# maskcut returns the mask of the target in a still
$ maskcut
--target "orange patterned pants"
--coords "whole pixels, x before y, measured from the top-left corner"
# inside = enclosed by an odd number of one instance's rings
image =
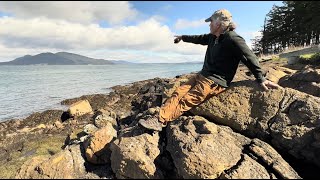
[[[167,122],[175,120],[185,112],[189,110],[193,107],[198,105],[207,99],[224,91],[226,89],[219,85],[214,83],[213,80],[206,78],[200,74],[197,74],[175,90],[171,97],[167,99],[165,103],[161,106],[160,110],[159,119],[162,123],[166,124]]]

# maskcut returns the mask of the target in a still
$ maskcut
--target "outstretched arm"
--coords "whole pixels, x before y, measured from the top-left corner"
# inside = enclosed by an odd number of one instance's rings
[[[175,37],[174,42],[175,43],[179,43],[182,39],[185,42],[189,42],[191,43],[204,45],[208,45],[209,41],[209,38],[210,34],[205,34],[201,35],[181,35],[177,36],[179,35],[173,36]]]
[[[262,74],[262,70],[259,64],[258,58],[255,55],[249,48],[242,37],[238,35],[234,35],[236,36],[232,36],[232,39],[234,44],[236,56],[238,58],[248,67],[255,77],[256,79],[264,89],[264,90],[268,90],[270,88],[274,89],[281,88],[283,88],[277,84],[265,79]]]

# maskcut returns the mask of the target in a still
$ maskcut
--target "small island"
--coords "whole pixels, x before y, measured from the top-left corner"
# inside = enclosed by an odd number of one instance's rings
[[[41,53],[33,56],[29,55],[26,55],[22,57],[17,58],[11,61],[5,62],[0,62],[0,65],[106,65],[117,64],[130,63],[126,61],[109,60],[101,59],[96,59],[72,53],[65,52],[61,52],[55,53],[47,52],[45,53]]]

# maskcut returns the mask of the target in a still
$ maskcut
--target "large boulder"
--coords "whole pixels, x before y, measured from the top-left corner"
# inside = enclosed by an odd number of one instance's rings
[[[84,143],[85,153],[87,161],[88,161],[95,164],[105,164],[110,163],[110,160],[111,152],[109,148],[110,144],[111,141],[117,137],[117,131],[116,131],[111,123],[108,123],[107,125],[100,129],[94,132],[90,138]]]
[[[159,140],[160,138],[158,133],[149,134],[141,127],[137,126],[133,126],[123,130],[121,132],[117,139],[111,143],[111,148],[110,146],[112,152],[111,157],[111,167],[117,178],[143,179],[152,178],[161,178],[161,173],[158,171],[154,162],[160,153],[158,146]]]
[[[180,176],[187,179],[194,178],[209,178],[211,179],[219,177],[223,171],[229,169],[237,164],[237,163],[241,158],[242,149],[243,145],[248,144],[250,140],[242,136],[232,136],[231,131],[224,131],[212,123],[209,123],[202,118],[199,117],[194,119],[184,119],[180,118],[180,120],[173,121],[167,131],[168,144],[167,149],[170,153]]]
[[[117,130],[117,122],[116,120],[117,116],[114,112],[105,110],[103,109],[99,109],[101,110],[98,110],[94,119],[94,123],[96,127],[101,128],[111,123]]]
[[[167,136],[168,140],[167,149],[171,155],[178,173],[182,177],[186,179],[195,178],[195,179],[214,178],[248,178],[246,179],[258,178],[269,179],[274,177],[281,178],[301,178],[288,163],[282,159],[280,155],[269,145],[261,140],[255,139],[252,140],[240,134],[233,132],[231,128],[214,124],[199,116],[192,117],[182,117],[170,123],[167,129]]]
[[[85,159],[81,156],[80,145],[75,145],[69,147],[62,151],[50,157],[46,156],[37,156],[25,162],[20,169],[16,175],[16,178],[39,179],[43,179],[47,178],[52,179],[74,179],[81,178],[85,177],[86,173],[85,166],[84,167]]]
[[[267,79],[273,82],[278,83],[280,79],[288,75],[290,75],[296,72],[295,70],[292,70],[288,68],[277,66],[273,67],[270,67],[266,72],[266,77],[265,75],[266,79]]]
[[[229,89],[222,93],[209,99],[209,100],[191,110],[193,114],[207,117],[212,121],[223,125],[227,125],[237,131],[250,137],[256,137],[266,140],[271,140],[271,142],[279,151],[288,152],[295,157],[299,159],[305,159],[320,166],[319,145],[320,142],[318,132],[320,124],[320,98],[309,95],[290,88],[274,89],[266,91],[262,91],[261,87],[256,82],[250,81],[242,81],[233,84]]]
[[[88,100],[83,100],[76,102],[70,105],[69,110],[68,108],[68,112],[71,117],[80,116],[84,114],[91,113],[92,115],[93,111],[92,108]]]
[[[312,67],[308,67],[295,73],[289,76],[284,77],[280,79],[279,84],[284,87],[287,87],[295,89],[305,93],[310,94],[314,96],[320,97],[320,69],[310,68]]]

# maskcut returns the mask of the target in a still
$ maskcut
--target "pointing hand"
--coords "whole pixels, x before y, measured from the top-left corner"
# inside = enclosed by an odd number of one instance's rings
[[[174,43],[178,43],[182,40],[182,36],[173,36],[177,38],[174,39]]]

